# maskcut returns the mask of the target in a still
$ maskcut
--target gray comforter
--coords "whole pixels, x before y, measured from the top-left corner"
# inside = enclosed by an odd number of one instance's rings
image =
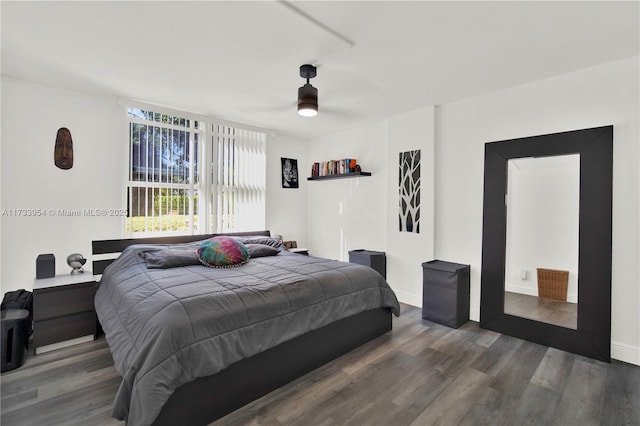
[[[112,353],[117,371],[123,378],[113,405],[113,416],[134,425],[151,424],[176,387],[200,377],[211,375],[238,361],[330,323],[366,310],[388,306],[395,315],[399,315],[399,306],[395,295],[383,278],[375,271],[365,266],[282,252],[276,256],[253,258],[246,264],[236,268],[218,269],[198,265],[161,269],[149,269],[140,254],[150,247],[137,245],[128,247],[105,271],[95,298],[96,311]]]

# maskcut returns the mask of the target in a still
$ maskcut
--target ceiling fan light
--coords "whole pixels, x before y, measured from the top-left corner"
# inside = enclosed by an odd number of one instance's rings
[[[303,108],[299,107],[298,109],[298,113],[300,116],[307,117],[312,117],[317,115],[317,109],[311,108]]]
[[[312,117],[317,115],[318,109],[318,90],[308,83],[298,89],[298,114],[305,117]]]

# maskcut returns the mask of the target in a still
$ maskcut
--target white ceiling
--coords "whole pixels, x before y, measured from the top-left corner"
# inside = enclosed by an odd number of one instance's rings
[[[65,2],[1,2],[1,74],[89,92],[111,94],[224,118],[306,138],[341,130],[360,122],[373,120],[429,105],[437,105],[487,93],[639,54],[639,2],[553,1],[446,2],[424,1],[316,1],[281,2],[277,1]],[[295,109],[297,88],[305,82],[298,74],[299,65],[306,63],[318,64],[318,76],[310,82],[319,89],[319,114],[311,119],[297,116]]]

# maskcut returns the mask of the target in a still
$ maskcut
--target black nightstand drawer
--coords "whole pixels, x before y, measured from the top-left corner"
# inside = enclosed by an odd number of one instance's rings
[[[34,344],[36,354],[77,343],[89,336],[95,338],[97,324],[94,306],[94,298],[97,288],[93,275],[88,271],[81,275],[58,275],[52,278],[34,280],[33,294]],[[49,346],[56,342],[57,346]]]
[[[96,316],[94,311],[90,311],[57,318],[40,321],[36,321],[34,325],[34,344],[36,348],[58,342],[89,335],[94,335],[96,331]]]
[[[34,321],[55,318],[67,315],[91,311],[94,309],[93,302],[96,290],[96,282],[89,282],[34,290]]]

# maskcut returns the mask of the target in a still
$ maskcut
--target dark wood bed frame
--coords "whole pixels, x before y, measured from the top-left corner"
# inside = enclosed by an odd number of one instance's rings
[[[387,308],[381,308],[363,312],[327,325],[236,363],[211,376],[199,378],[178,388],[167,402],[153,424],[158,425],[202,425],[210,423],[332,360],[391,330],[392,326],[391,311]],[[269,231],[252,232],[113,240],[92,241],[92,255],[118,254],[128,246],[134,244],[170,244],[192,242],[220,235],[246,236],[250,235],[271,236]],[[93,261],[93,273],[99,276],[114,259]]]

